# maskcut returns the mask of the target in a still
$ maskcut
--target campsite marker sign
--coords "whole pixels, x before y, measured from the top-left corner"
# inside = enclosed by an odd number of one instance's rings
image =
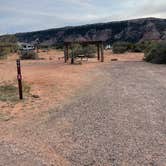
[[[16,61],[17,67],[17,77],[18,83],[19,93],[19,97],[21,101],[23,98],[22,85],[22,81],[21,68],[20,60],[19,59]]]

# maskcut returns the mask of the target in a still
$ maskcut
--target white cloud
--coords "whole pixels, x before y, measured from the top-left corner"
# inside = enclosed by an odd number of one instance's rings
[[[166,17],[166,1],[164,0],[153,1],[147,0],[138,0],[140,1],[134,0],[102,0],[68,0],[35,0],[37,1],[31,0],[0,0],[0,20],[1,24],[0,29],[0,34],[7,32],[12,33],[22,31],[27,31],[58,27],[72,25],[77,25],[89,23],[102,22],[136,18],[143,17]]]

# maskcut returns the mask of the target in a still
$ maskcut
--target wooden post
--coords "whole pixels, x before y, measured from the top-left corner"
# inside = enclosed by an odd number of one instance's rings
[[[39,47],[38,43],[36,47],[37,49],[37,53],[39,53]]]
[[[74,55],[73,48],[73,44],[71,47],[72,52],[71,55],[71,64],[74,64]]]
[[[64,47],[64,58],[66,64],[69,58],[69,45],[66,43]]]
[[[66,56],[68,62],[69,56],[69,45],[67,43],[66,48]]]
[[[22,81],[21,68],[20,60],[19,59],[16,61],[17,65],[17,75],[18,83],[19,93],[19,97],[21,101],[23,98],[22,85]]]
[[[64,50],[64,60],[66,64],[67,60],[67,49],[65,48],[67,48],[65,43]]]
[[[103,41],[101,44],[101,62],[104,62],[104,54]]]
[[[100,44],[97,44],[97,57],[99,61],[100,59]]]

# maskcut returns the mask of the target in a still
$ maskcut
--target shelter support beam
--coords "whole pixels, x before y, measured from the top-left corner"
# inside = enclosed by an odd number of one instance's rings
[[[69,55],[68,46],[69,45],[65,44],[64,49],[64,60],[66,64],[69,58],[69,57],[68,53]]]
[[[72,44],[71,51],[72,49],[71,56],[71,64],[74,64],[74,55],[73,46]]]
[[[100,44],[97,44],[97,58],[99,62],[100,59]]]
[[[102,42],[101,45],[101,62],[104,62],[104,47]]]

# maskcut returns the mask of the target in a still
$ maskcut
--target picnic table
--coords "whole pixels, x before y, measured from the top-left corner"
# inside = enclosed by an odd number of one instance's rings
[[[76,57],[81,59],[81,62],[84,58],[87,62],[88,61],[88,57],[85,55],[79,55]]]

